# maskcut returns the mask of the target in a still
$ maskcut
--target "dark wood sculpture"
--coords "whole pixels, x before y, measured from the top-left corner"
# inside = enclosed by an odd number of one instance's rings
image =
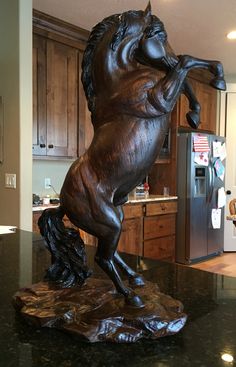
[[[64,287],[70,287],[83,283],[90,273],[86,265],[83,243],[77,231],[63,227],[62,219],[65,214],[74,225],[98,238],[98,244],[95,260],[113,282],[118,292],[125,297],[126,304],[136,307],[143,307],[144,303],[134,290],[123,283],[117,270],[117,265],[127,275],[130,283],[135,286],[144,284],[142,277],[133,271],[121,258],[116,251],[121,231],[123,216],[122,205],[126,202],[129,192],[135,188],[148,173],[160,150],[169,125],[169,116],[180,94],[184,93],[189,99],[190,111],[186,116],[191,126],[198,127],[200,107],[186,78],[189,71],[196,68],[206,68],[214,75],[210,85],[224,91],[225,83],[221,62],[198,59],[188,55],[175,56],[167,41],[167,36],[163,23],[151,13],[150,3],[145,11],[130,11],[108,17],[93,28],[84,54],[82,79],[94,128],[94,138],[87,152],[73,163],[66,176],[60,195],[60,208],[45,210],[39,220],[39,228],[52,255],[53,262],[47,273],[48,279],[56,281]]]

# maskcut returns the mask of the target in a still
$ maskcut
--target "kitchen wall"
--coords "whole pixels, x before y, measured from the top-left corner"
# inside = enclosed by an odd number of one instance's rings
[[[46,178],[51,178],[51,184],[54,188],[57,193],[59,194],[62,185],[66,174],[72,162],[68,161],[53,161],[33,160],[33,166],[32,183],[33,193],[38,195],[42,197],[46,195],[50,195],[51,197],[55,197],[56,195],[52,188],[50,189],[45,189],[45,185],[44,180]]]
[[[236,75],[227,75],[225,78],[227,83],[236,83]]]
[[[3,153],[3,161],[0,165],[0,225],[15,225],[23,229],[31,230],[32,226],[32,161],[31,157],[32,145],[32,4],[31,0],[0,0],[0,94],[3,98],[4,106]],[[5,173],[16,174],[16,189],[5,188]]]

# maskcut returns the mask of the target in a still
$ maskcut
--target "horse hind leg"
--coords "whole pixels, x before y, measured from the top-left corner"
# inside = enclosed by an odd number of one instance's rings
[[[144,279],[140,274],[136,273],[133,269],[129,267],[126,263],[120,256],[117,251],[116,251],[114,255],[114,260],[115,262],[120,268],[128,277],[129,283],[132,286],[144,286],[145,284]]]
[[[109,207],[103,208],[103,214],[105,211],[106,215],[101,216],[101,218],[96,217],[96,229],[98,240],[98,244],[97,251],[95,256],[95,260],[102,269],[109,277],[113,282],[118,292],[124,296],[126,304],[135,307],[143,307],[144,304],[141,298],[135,294],[133,290],[125,286],[120,277],[115,265],[115,254],[119,239],[121,230],[121,223],[120,219],[119,212],[115,207]]]
[[[144,279],[141,275],[136,272],[130,267],[127,264],[120,256],[117,251],[114,254],[114,260],[115,262],[119,267],[126,275],[128,277],[129,283],[130,285],[137,286],[142,286],[145,284]],[[123,222],[124,216],[123,211],[121,206],[118,206],[117,208],[119,215],[121,224]]]

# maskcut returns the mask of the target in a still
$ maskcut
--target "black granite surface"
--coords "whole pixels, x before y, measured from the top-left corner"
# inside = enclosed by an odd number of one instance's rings
[[[106,343],[90,344],[80,341],[78,337],[61,332],[54,329],[35,329],[27,324],[16,314],[11,302],[14,294],[19,288],[42,280],[44,272],[50,261],[49,256],[43,245],[39,236],[26,231],[18,231],[14,234],[0,235],[0,366],[9,367],[22,366],[26,367],[37,366],[61,366],[65,367],[74,366],[85,366],[100,367],[104,366],[169,367],[194,366],[203,367],[236,366],[235,362],[224,362],[221,357],[224,352],[236,357],[236,278],[227,277],[197,270],[179,265],[144,259],[135,256],[125,255],[125,260],[134,268],[143,273],[146,279],[158,284],[161,291],[174,297],[183,302],[188,318],[187,324],[180,333],[153,341],[141,341],[134,344],[112,344]],[[88,246],[87,250],[90,266],[93,266],[93,248]],[[94,273],[104,276],[95,265]]]

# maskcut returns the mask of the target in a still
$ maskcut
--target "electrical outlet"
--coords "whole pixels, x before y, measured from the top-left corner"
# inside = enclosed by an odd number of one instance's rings
[[[45,178],[45,189],[50,189],[51,187],[51,179],[49,178]]]
[[[11,188],[16,189],[16,174],[13,174],[5,173],[5,187],[7,188]]]

